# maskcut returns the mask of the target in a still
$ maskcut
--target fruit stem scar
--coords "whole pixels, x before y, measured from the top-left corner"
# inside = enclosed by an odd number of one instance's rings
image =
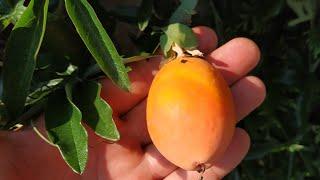
[[[199,170],[196,170],[200,173],[200,177],[199,180],[203,180],[205,178],[203,176],[206,170],[206,168],[204,164],[199,164],[197,169]]]

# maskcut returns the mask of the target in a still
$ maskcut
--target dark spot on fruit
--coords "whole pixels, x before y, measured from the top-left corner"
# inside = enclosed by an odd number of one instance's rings
[[[184,59],[179,62],[184,63],[188,62],[188,60],[184,60]]]

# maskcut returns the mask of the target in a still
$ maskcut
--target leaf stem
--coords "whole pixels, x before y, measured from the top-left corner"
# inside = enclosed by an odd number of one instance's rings
[[[140,61],[150,58],[157,57],[161,57],[161,55],[151,55],[149,56],[135,56],[128,58],[123,59],[123,63],[126,64]]]
[[[103,72],[99,66],[97,65],[99,64],[95,64],[91,65],[83,75],[84,80],[85,79],[89,77]],[[157,57],[161,57],[161,55],[152,55],[148,56],[135,56],[127,58],[124,58],[123,60],[123,64],[126,64],[140,61],[150,58]]]

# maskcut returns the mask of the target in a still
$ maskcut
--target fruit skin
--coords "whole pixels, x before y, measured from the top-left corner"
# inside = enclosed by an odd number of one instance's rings
[[[174,164],[186,170],[197,170],[204,165],[209,167],[211,162],[216,160],[223,155],[231,141],[235,129],[236,119],[234,105],[231,92],[227,84],[217,69],[204,60],[194,57],[180,57],[170,61],[162,67],[155,77],[151,85],[147,101],[147,126],[151,139],[161,154]]]

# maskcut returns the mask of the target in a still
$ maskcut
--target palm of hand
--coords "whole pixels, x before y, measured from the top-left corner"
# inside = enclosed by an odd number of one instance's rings
[[[153,59],[149,61],[139,62],[131,65],[132,69],[130,76],[132,83],[132,93],[126,93],[121,91],[106,79],[102,81],[103,87],[101,96],[109,102],[114,111],[114,117],[121,135],[121,139],[118,143],[111,144],[104,141],[89,130],[89,160],[86,170],[82,176],[75,175],[64,162],[56,149],[43,142],[31,129],[26,129],[20,132],[3,134],[0,134],[0,179],[66,179],[70,180],[75,179],[157,179],[176,180],[195,179],[199,178],[198,172],[188,172],[178,168],[166,160],[156,149],[152,144],[145,125],[145,98],[154,74],[158,67],[160,59]],[[248,76],[244,77],[257,63],[259,58],[259,51],[255,44],[251,41],[243,38],[239,38],[232,40],[221,47],[214,51],[217,43],[216,36],[212,30],[204,27],[196,27],[193,31],[197,34],[199,41],[199,49],[207,54],[207,60],[215,64],[220,70],[227,82],[230,84],[235,103],[239,121],[258,106],[263,100],[265,96],[265,89],[263,83],[257,78]],[[242,159],[247,152],[250,144],[248,136],[244,130],[238,128],[235,133],[234,137],[224,157],[214,163],[212,167],[205,172],[204,179],[217,179],[221,178],[231,171]],[[40,117],[39,129],[43,128],[43,122]]]

